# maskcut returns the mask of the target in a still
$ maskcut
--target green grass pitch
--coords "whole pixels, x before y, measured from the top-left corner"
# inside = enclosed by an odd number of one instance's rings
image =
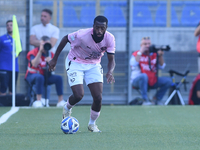
[[[40,150],[100,150],[175,150],[195,150],[200,149],[200,106],[102,106],[101,114],[97,122],[97,124],[102,133],[92,133],[87,130],[87,126],[90,114],[90,106],[75,106],[72,111],[72,116],[78,119],[80,126],[79,131],[75,134],[68,135],[63,133],[60,128],[62,113],[62,109],[51,107],[49,108],[33,109],[20,108],[18,112],[13,115],[4,123],[0,125],[0,150],[27,150],[31,149]],[[0,116],[10,110],[10,108],[4,107],[0,107]]]

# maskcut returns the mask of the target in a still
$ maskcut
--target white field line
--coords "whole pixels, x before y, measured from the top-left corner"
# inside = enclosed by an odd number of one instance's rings
[[[14,114],[19,110],[19,107],[13,107],[10,109],[11,110],[1,116],[0,119],[0,125],[6,122],[9,118],[10,117]]]

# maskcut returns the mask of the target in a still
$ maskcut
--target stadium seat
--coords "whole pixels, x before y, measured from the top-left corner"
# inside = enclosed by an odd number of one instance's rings
[[[154,23],[152,19],[151,13],[148,7],[143,5],[144,6],[138,6],[140,5],[136,6],[133,9],[133,26],[138,27],[149,27],[154,26]]]
[[[78,19],[77,14],[74,8],[72,7],[68,7],[64,6],[63,11],[63,26],[66,27],[77,27],[81,26],[81,23]]]
[[[53,6],[53,1],[33,1],[33,4],[41,5],[48,6]]]
[[[116,6],[117,7],[111,6],[113,7],[106,7],[104,13],[104,17],[105,15],[108,19],[108,26],[111,27],[125,27],[126,25],[126,21],[123,13],[120,7]]]
[[[185,1],[182,3],[186,6],[194,7],[198,6],[199,8],[200,4],[200,1]]]
[[[103,6],[127,6],[127,2],[125,1],[100,1],[100,5]]]
[[[181,24],[182,26],[193,27],[197,26],[198,22],[199,24],[200,18],[199,16],[200,12],[200,8],[198,6],[194,6],[188,5],[189,6],[185,6],[182,11],[181,20]]]
[[[133,5],[134,3],[134,6],[157,6],[158,4],[158,2],[156,1],[134,1]]]
[[[63,4],[67,6],[75,7],[80,6],[95,6],[95,1],[86,1],[88,2],[82,1],[64,1]]]
[[[166,13],[167,15],[166,5],[162,5],[157,9],[156,13],[155,24],[157,26],[165,27],[167,22]],[[180,23],[179,23],[177,15],[175,9],[174,11],[174,7],[171,7],[171,26],[175,27],[176,26],[180,26]]]
[[[181,1],[171,1],[171,5],[172,7],[177,6],[182,6],[183,4],[183,2]]]
[[[93,26],[93,22],[96,15],[94,14],[96,14],[95,7],[88,6],[84,7],[84,5],[81,10],[80,16],[80,20],[82,24],[82,26],[87,27],[92,27]]]

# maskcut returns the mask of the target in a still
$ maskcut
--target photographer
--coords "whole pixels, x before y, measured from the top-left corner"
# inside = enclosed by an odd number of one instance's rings
[[[41,101],[43,89],[45,82],[46,80],[47,85],[55,84],[58,97],[58,100],[57,107],[59,107],[63,106],[65,102],[63,99],[63,84],[62,77],[58,75],[54,75],[49,72],[47,72],[47,65],[46,63],[50,61],[53,57],[54,54],[53,53],[49,51],[51,47],[50,40],[50,38],[46,36],[43,36],[41,39],[40,46],[32,50],[27,54],[27,58],[29,62],[28,65],[28,67],[25,78],[31,85],[35,84],[36,88],[36,96],[37,100],[34,102],[33,103],[33,107],[44,107],[42,106],[46,103],[43,101]],[[44,77],[48,76],[47,77],[47,78]]]
[[[131,71],[132,69],[131,78],[131,83],[134,88],[139,88],[141,92],[143,100],[144,100],[143,105],[150,105],[154,104],[158,105],[162,105],[162,104],[161,100],[166,92],[170,87],[172,83],[171,78],[165,77],[157,77],[158,69],[164,69],[165,65],[163,57],[164,51],[160,50],[154,52],[150,52],[151,47],[151,41],[149,37],[145,37],[143,38],[142,38],[140,46],[141,46],[140,50],[133,52],[130,61]],[[153,98],[152,103],[148,98],[148,88],[153,89],[158,89],[156,93]]]

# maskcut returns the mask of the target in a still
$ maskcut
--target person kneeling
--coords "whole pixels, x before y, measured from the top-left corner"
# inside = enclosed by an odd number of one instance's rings
[[[61,76],[59,75],[55,75],[50,73],[52,72],[48,72],[48,69],[46,69],[47,65],[48,62],[52,59],[54,54],[53,53],[49,51],[49,49],[44,48],[44,46],[46,43],[50,44],[50,38],[46,36],[43,36],[41,39],[40,46],[35,48],[32,50],[28,52],[27,57],[28,61],[29,61],[27,70],[25,78],[31,85],[35,84],[36,88],[36,96],[37,100],[33,102],[32,106],[35,107],[42,107],[45,105],[45,101],[43,100],[42,99],[43,88],[46,82],[46,85],[50,85],[55,84],[58,97],[58,100],[57,107],[61,107],[63,106],[65,102],[63,99],[63,81]]]

